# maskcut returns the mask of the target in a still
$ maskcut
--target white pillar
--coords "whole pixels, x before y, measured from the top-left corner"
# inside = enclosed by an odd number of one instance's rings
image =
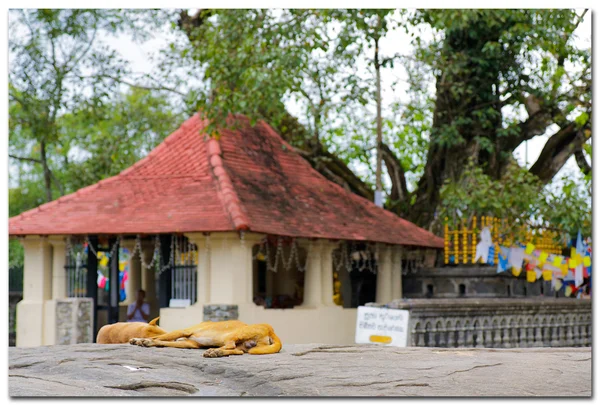
[[[52,246],[52,299],[67,298],[67,288],[66,283],[67,279],[67,275],[65,267],[66,263],[66,257],[67,253],[66,248],[66,243],[63,237],[59,239],[50,239],[49,241]]]
[[[150,320],[159,315],[160,310],[156,290],[155,267],[146,268],[140,264],[141,268],[141,288],[146,292],[146,300],[150,307]],[[155,246],[154,243],[142,243],[142,259],[144,263],[149,264],[152,260],[154,253]]]
[[[198,253],[198,259],[196,279],[197,286],[196,287],[196,304],[194,305],[202,306],[210,301],[210,258],[211,252],[210,245],[210,241],[204,234],[186,234],[186,236],[190,242],[196,245]]]
[[[401,246],[393,246],[392,248],[392,300],[398,299],[402,299],[402,274],[401,251]]]
[[[322,241],[321,254],[321,275],[322,297],[322,305],[327,306],[335,306],[333,299],[333,264],[332,253],[336,246],[335,243],[328,241]]]
[[[48,322],[44,322],[44,302],[52,298],[52,249],[46,238],[27,238],[20,241],[24,248],[24,263],[23,300],[17,304],[16,313],[16,326],[17,330],[16,347],[32,347],[44,344],[44,328]],[[50,321],[54,322],[54,318]]]
[[[300,307],[313,308],[320,306],[323,300],[324,295],[322,289],[322,253],[324,242],[320,240],[309,243],[307,247],[307,261],[304,280],[304,291],[303,302]]]
[[[390,302],[392,298],[392,264],[391,251],[388,246],[379,245],[378,269],[376,293],[376,302],[380,304],[386,304]]]

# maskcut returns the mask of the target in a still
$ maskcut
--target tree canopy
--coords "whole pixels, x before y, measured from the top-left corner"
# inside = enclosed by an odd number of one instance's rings
[[[445,216],[491,215],[517,217],[566,230],[591,232],[591,49],[577,42],[575,32],[587,16],[583,10],[421,10],[203,9],[191,13],[186,10],[11,10],[9,17],[9,152],[11,159],[10,215],[15,214],[115,174],[142,157],[194,110],[211,119],[211,134],[217,137],[227,115],[235,112],[270,123],[320,174],[361,196],[373,201],[378,177],[382,179],[386,209],[436,232]],[[130,35],[142,41],[166,24],[177,39],[157,51],[158,69],[151,75],[136,75],[126,58],[102,40],[108,35]],[[538,159],[530,166],[519,165],[513,155],[522,143],[539,136],[547,139]],[[583,180],[565,179],[553,180],[571,156],[581,169]],[[401,96],[380,87],[382,75],[393,75],[401,65],[405,76],[390,85],[404,90]],[[409,48],[385,43],[400,33],[411,39]],[[377,156],[381,157],[383,169],[378,171]]]

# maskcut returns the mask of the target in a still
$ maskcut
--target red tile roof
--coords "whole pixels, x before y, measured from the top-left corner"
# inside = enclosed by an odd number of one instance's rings
[[[233,231],[240,230],[294,237],[361,240],[394,244],[442,248],[444,240],[389,212],[327,180],[299,155],[268,125],[262,121],[252,128],[246,118],[237,116],[239,126],[234,130],[222,130],[219,140],[207,139],[202,130],[206,124],[195,114],[146,157],[120,174],[12,218],[9,222],[9,235],[92,234],[138,234]]]

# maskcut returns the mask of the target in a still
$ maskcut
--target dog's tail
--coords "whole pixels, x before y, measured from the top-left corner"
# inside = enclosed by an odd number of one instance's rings
[[[160,317],[157,317],[155,318],[149,322],[149,325],[154,326],[156,326],[156,324]]]
[[[270,345],[262,346],[258,346],[254,347],[247,352],[250,354],[272,354],[277,353],[282,349],[282,344],[280,340],[270,325],[266,325],[269,330],[269,337],[272,343]]]

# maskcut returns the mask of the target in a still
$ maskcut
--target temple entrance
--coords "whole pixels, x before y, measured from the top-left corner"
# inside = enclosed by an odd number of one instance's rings
[[[334,285],[333,298],[335,303],[346,308],[356,308],[367,303],[376,301],[377,275],[377,270],[378,266],[375,248],[372,244],[360,242],[342,242],[338,248],[333,251],[333,271]]]
[[[125,299],[125,294],[123,286],[125,271],[120,271],[119,254],[119,242],[115,239],[106,239],[99,243],[98,237],[90,237],[85,240],[68,240],[65,265],[67,298],[89,297],[93,299],[94,324],[93,329],[94,341],[99,329],[106,324],[119,322],[119,303]]]
[[[276,237],[267,239],[253,247],[253,300],[255,304],[267,308],[287,309],[302,305],[304,297],[304,276],[307,254],[306,250],[298,246],[296,241],[290,238]]]

